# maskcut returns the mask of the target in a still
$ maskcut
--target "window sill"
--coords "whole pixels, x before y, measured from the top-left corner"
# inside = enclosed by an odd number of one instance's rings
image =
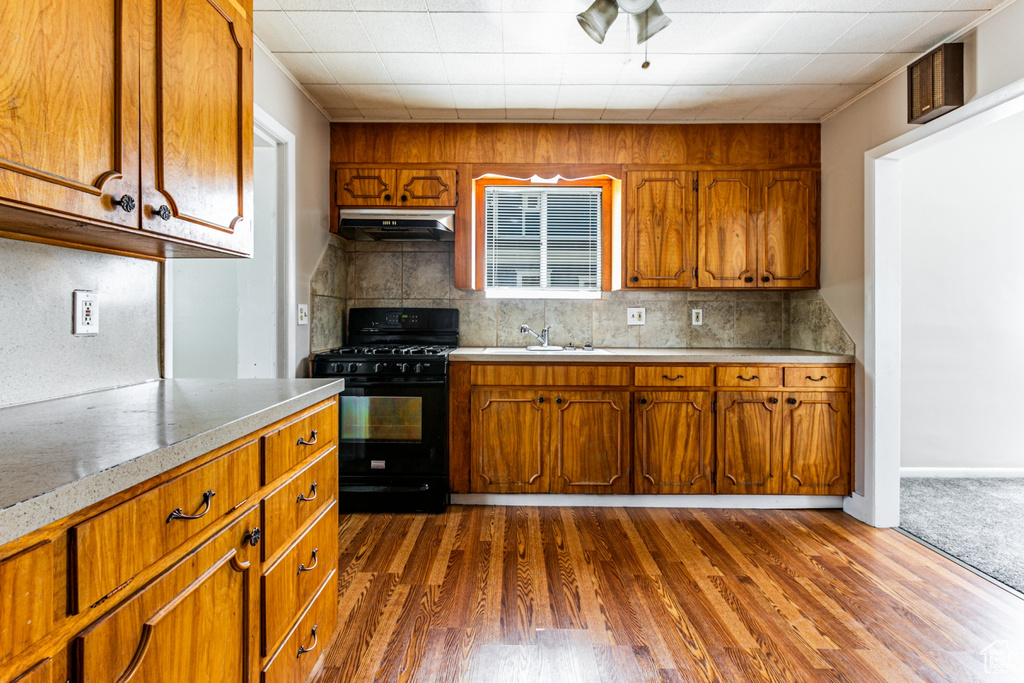
[[[485,289],[485,298],[490,299],[553,299],[576,300],[595,300],[601,298],[602,291],[545,290],[541,289]]]

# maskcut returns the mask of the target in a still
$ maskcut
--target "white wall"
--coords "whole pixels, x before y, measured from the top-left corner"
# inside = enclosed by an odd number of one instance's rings
[[[901,466],[906,467],[1024,467],[1024,452],[1019,439],[1019,423],[1024,412],[1024,398],[1019,389],[1024,381],[1024,283],[1019,262],[1024,250],[1024,225],[1020,210],[1020,188],[1024,187],[1024,115],[1020,114],[967,133],[902,161],[903,194],[902,219],[902,339]]]
[[[295,258],[295,290],[296,304],[310,304],[310,284],[312,276],[329,239],[329,184],[330,124],[323,115],[294,84],[259,45],[254,50],[254,102],[280,124],[295,135],[296,155],[296,221],[294,250]],[[308,372],[307,360],[310,350],[310,326],[296,326],[296,347],[291,363],[294,376],[306,376]]]
[[[866,480],[865,444],[871,443],[874,437],[865,422],[865,398],[871,391],[865,383],[865,354],[868,349],[865,336],[865,272],[862,257],[865,253],[865,153],[915,128],[906,123],[906,75],[901,74],[822,123],[822,295],[856,343],[858,361],[856,423],[857,455],[855,489],[862,492],[868,484]],[[1024,8],[1024,3],[1016,2],[990,18],[961,40],[965,43],[966,90],[969,97],[975,99],[1024,77]]]

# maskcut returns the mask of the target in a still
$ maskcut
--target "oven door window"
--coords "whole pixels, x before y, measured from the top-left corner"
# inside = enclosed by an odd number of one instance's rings
[[[423,432],[423,398],[418,396],[341,396],[341,441],[378,442],[421,442]]]

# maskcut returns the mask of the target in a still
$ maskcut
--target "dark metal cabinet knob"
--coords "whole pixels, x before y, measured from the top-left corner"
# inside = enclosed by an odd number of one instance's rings
[[[787,401],[788,404],[792,405],[796,405],[797,403],[797,399],[793,398],[788,398]]]
[[[632,282],[639,282],[639,277],[637,276],[633,276],[632,278]]]
[[[647,403],[647,399],[646,398],[642,398],[639,400],[640,404],[645,404]]]
[[[244,542],[251,546],[255,546],[259,544],[262,535],[260,527],[255,527],[243,538]]]
[[[128,195],[124,195],[114,204],[121,207],[125,212],[130,213],[135,210],[135,199]]]
[[[564,400],[560,397],[559,397],[555,399],[556,404],[561,404],[563,401]]]
[[[402,202],[406,202],[409,199],[407,195],[401,195],[400,199]]]
[[[545,400],[543,396],[539,397],[538,397],[537,401],[542,404]]]
[[[748,276],[744,278],[744,280],[745,282],[750,283],[754,281],[754,279],[752,276]]]
[[[155,212],[162,220],[166,221],[170,220],[171,216],[171,211],[167,205],[161,205]]]
[[[774,397],[768,399],[769,403],[774,405],[775,403],[776,405],[779,401],[779,399]]]
[[[768,276],[763,276],[762,278],[762,282],[766,282],[764,283],[770,282],[771,278]]]
[[[387,201],[391,201],[392,197],[390,194],[385,194],[384,196],[384,200]]]

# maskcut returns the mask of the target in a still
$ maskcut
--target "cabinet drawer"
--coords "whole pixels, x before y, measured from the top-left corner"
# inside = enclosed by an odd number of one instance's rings
[[[51,659],[46,659],[34,665],[28,670],[14,678],[12,683],[53,683],[53,668]]]
[[[628,386],[630,382],[630,368],[625,366],[587,365],[569,365],[557,366],[525,365],[480,365],[471,367],[471,383],[475,385],[520,386]]]
[[[25,651],[49,632],[53,624],[54,602],[55,561],[52,542],[45,542],[0,562],[0,620],[0,661]]]
[[[263,576],[264,654],[268,654],[286,633],[301,608],[305,605],[337,563],[338,545],[338,514],[336,504],[332,503],[305,533]]]
[[[787,366],[784,370],[785,387],[841,388],[849,387],[849,368],[841,366]]]
[[[336,586],[337,575],[333,568],[311,604],[288,635],[284,643],[264,669],[261,683],[303,683],[306,679],[330,642],[336,626],[338,605]]]
[[[264,436],[264,483],[269,483],[325,447],[331,445],[335,441],[338,427],[337,404],[332,402],[287,424]]]
[[[664,387],[672,386],[710,386],[712,382],[712,367],[705,366],[671,365],[673,366],[636,366],[635,371],[635,386],[642,386]]]
[[[264,532],[263,559],[273,556],[283,545],[291,542],[300,529],[326,506],[337,499],[338,477],[338,456],[336,448],[332,448],[292,477],[280,488],[263,501],[263,528]]]
[[[782,368],[775,366],[755,365],[757,366],[719,366],[716,370],[716,385],[728,387],[771,387],[782,386]]]
[[[80,613],[129,581],[137,574],[245,502],[258,488],[259,449],[257,442],[251,442],[77,526],[72,529],[72,567],[75,577],[75,610]]]

